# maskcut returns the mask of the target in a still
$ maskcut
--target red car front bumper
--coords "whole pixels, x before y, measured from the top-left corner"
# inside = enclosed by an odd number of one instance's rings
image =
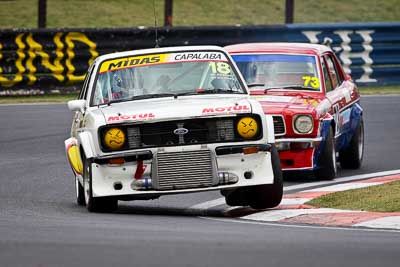
[[[279,152],[282,170],[312,170],[314,167],[314,153],[318,148],[322,138],[302,139],[304,138],[294,138],[292,139],[276,139],[276,145]]]

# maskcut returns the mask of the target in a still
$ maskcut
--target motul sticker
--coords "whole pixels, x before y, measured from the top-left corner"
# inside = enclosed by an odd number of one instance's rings
[[[127,115],[123,115],[109,116],[106,121],[110,123],[113,122],[130,121],[134,120],[135,121],[141,121],[145,120],[154,119],[155,117],[156,116],[152,113],[143,113],[139,114]]]
[[[245,113],[250,111],[250,107],[246,105],[234,105],[236,106],[220,107],[204,108],[202,111],[203,116],[204,115],[213,114],[230,114],[241,113]]]

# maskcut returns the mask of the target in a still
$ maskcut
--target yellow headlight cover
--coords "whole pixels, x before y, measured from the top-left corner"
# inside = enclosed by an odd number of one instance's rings
[[[244,117],[240,119],[237,124],[237,131],[241,137],[242,136],[244,138],[251,138],[255,136],[258,132],[258,124],[256,120],[254,118],[250,117]]]
[[[111,128],[107,130],[106,131],[104,137],[104,142],[107,147],[114,150],[120,149],[124,144],[126,139],[125,133],[120,129],[118,128]]]

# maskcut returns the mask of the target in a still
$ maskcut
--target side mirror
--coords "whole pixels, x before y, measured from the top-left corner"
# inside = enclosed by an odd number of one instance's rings
[[[80,100],[74,100],[68,101],[68,109],[71,111],[79,111],[83,112],[86,104],[86,100],[78,99]]]

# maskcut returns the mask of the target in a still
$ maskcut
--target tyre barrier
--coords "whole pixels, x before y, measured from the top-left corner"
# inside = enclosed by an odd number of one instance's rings
[[[317,43],[330,45],[341,61],[347,73],[351,74],[353,78],[358,84],[369,85],[391,85],[400,84],[400,27],[400,23],[348,23],[344,24],[295,24],[264,26],[223,26],[191,27],[158,27],[158,39],[160,47],[183,45],[217,45],[222,46],[236,43],[251,42],[296,42]],[[135,28],[76,29],[28,29],[0,30],[0,91],[24,88],[42,88],[49,91],[53,86],[78,85],[83,81],[87,68],[97,56],[112,52],[155,47],[155,29],[151,27],[137,27]]]

